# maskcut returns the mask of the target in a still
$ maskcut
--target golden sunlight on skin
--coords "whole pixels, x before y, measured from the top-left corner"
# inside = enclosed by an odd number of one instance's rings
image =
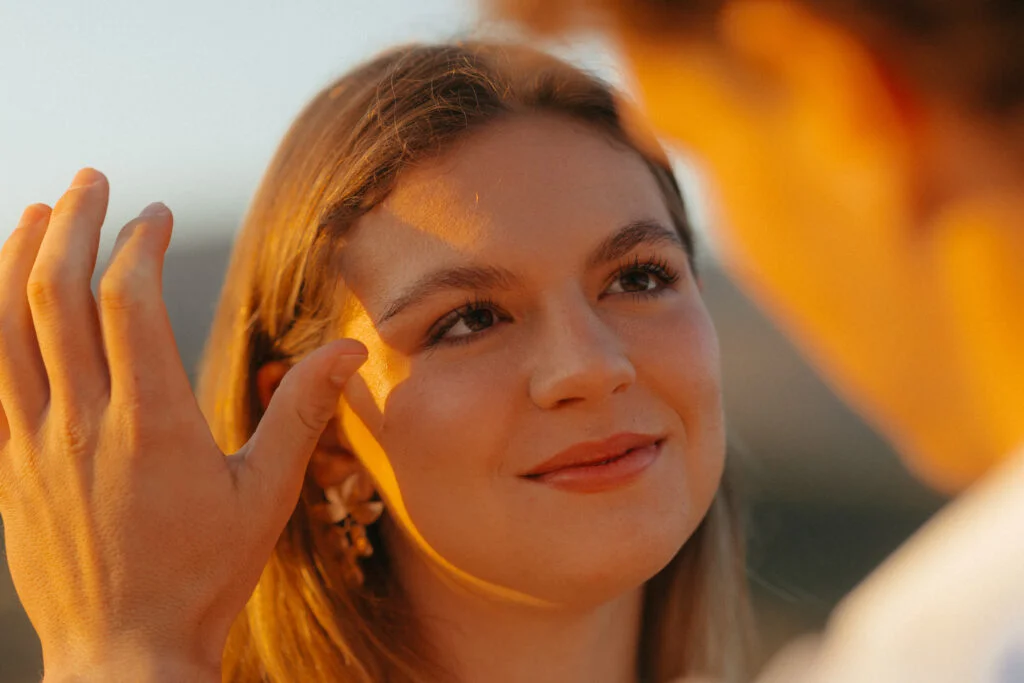
[[[409,513],[393,468],[385,452],[373,434],[381,429],[389,391],[409,378],[410,366],[408,358],[388,347],[374,330],[371,317],[357,298],[350,295],[341,336],[363,340],[367,344],[369,353],[367,361],[346,388],[341,406],[341,428],[352,449],[376,481],[391,516],[414,541],[416,545],[440,570],[435,574],[452,587],[472,590],[484,596],[535,607],[553,607],[552,603],[478,578],[460,569],[440,555],[424,538]],[[488,224],[485,215],[463,209],[468,206],[444,178],[432,175],[425,178],[415,176],[402,183],[402,191],[395,194],[374,212],[424,235],[455,250],[468,251]]]
[[[1019,352],[1022,319],[1008,320],[1008,313],[1024,310],[1019,226],[1007,219],[988,221],[985,208],[961,203],[925,220],[914,198],[922,169],[915,165],[914,126],[898,108],[874,60],[851,38],[794,3],[736,0],[720,20],[721,46],[673,37],[662,41],[624,29],[619,34],[644,107],[655,129],[695,151],[712,175],[724,258],[751,294],[778,318],[848,399],[897,443],[913,469],[934,486],[948,491],[964,487],[1014,450],[1024,437],[1020,411],[1024,403],[1024,355]],[[722,58],[727,51],[745,65],[742,75]]]
[[[357,298],[350,297],[341,336],[363,340],[369,349],[367,361],[347,384],[340,405],[340,419],[341,431],[353,452],[358,453],[361,464],[371,473],[392,517],[414,541],[419,550],[441,569],[436,574],[451,586],[475,591],[482,595],[527,605],[541,607],[552,606],[548,602],[480,579],[460,569],[440,555],[423,537],[409,513],[393,468],[385,452],[373,434],[381,429],[388,395],[392,387],[400,385],[408,378],[410,367],[408,360],[382,342],[374,330],[371,318]],[[409,198],[398,192],[398,204],[402,209],[386,212],[393,214],[404,213],[407,217],[419,207],[423,224],[434,224],[437,210],[444,211],[440,202],[428,201],[418,204],[409,200],[416,195],[425,200],[426,185],[408,183],[413,189]],[[459,230],[456,234],[466,235],[470,233]],[[409,223],[416,225],[415,217]]]
[[[422,535],[409,513],[403,498],[402,491],[388,457],[366,425],[363,417],[350,407],[355,401],[349,398],[341,404],[341,424],[346,437],[364,465],[373,477],[392,517],[413,540],[419,550],[441,569],[435,574],[452,587],[472,590],[484,596],[535,607],[554,607],[554,603],[480,579],[462,570],[440,555]],[[350,385],[359,383],[350,381]]]
[[[673,557],[707,512],[723,471],[724,447],[717,341],[682,247],[674,242],[642,244],[614,262],[586,265],[593,248],[635,220],[672,224],[656,182],[638,155],[577,124],[536,116],[492,124],[440,159],[409,171],[385,203],[359,221],[341,259],[352,299],[341,334],[365,343],[370,357],[344,391],[341,435],[373,476],[406,543],[430,560],[426,567],[449,583],[506,602],[535,607],[594,606],[635,591]],[[570,493],[526,480],[519,475],[570,445],[623,432],[668,435],[661,454],[633,485],[597,494]],[[515,280],[486,287],[446,288],[385,321],[385,311],[415,282],[439,269],[470,266],[508,270]],[[484,298],[502,317],[466,343],[424,344],[429,332],[452,311]],[[663,261],[680,275],[658,298],[608,292],[622,270],[646,259]],[[440,198],[427,196],[434,180],[443,187]],[[495,554],[494,538],[506,539]]]
[[[368,359],[356,375],[364,382],[353,389],[346,389],[345,398],[356,405],[367,406],[359,412],[363,421],[373,419],[367,426],[375,433],[382,427],[382,417],[385,410],[387,397],[391,387],[398,386],[408,378],[410,371],[410,365],[408,359],[385,344],[376,333],[372,319],[358,298],[348,293],[345,314],[345,321],[339,336],[361,340],[368,348]],[[373,402],[373,411],[367,404],[368,400]]]
[[[433,176],[425,178],[414,175],[403,182],[402,191],[393,195],[376,212],[389,214],[394,220],[430,235],[435,239],[459,250],[466,251],[479,241],[481,235],[490,225],[490,219],[486,213],[479,210],[480,194],[475,192],[471,202],[459,194],[459,189],[445,178]]]

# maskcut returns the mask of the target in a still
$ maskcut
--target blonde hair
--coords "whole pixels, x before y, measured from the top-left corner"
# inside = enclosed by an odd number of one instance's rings
[[[528,112],[545,112],[583,123],[642,155],[661,189],[675,225],[693,255],[692,237],[681,195],[666,160],[634,146],[622,128],[614,94],[604,83],[550,56],[528,48],[476,42],[399,48],[360,66],[319,93],[294,122],[266,172],[238,237],[199,374],[198,397],[219,445],[231,453],[249,440],[263,412],[254,384],[257,370],[271,360],[293,363],[332,338],[342,316],[337,259],[347,230],[363,215],[382,202],[411,163],[442,153],[454,140],[495,120]],[[341,582],[318,549],[305,505],[300,503],[289,521],[251,599],[232,630],[225,653],[224,680],[242,683],[325,680],[337,683],[399,683],[447,676],[420,632],[389,567],[386,549],[372,536],[377,552],[362,565],[368,578],[360,590]],[[659,683],[687,673],[707,673],[733,679],[741,670],[746,629],[746,594],[742,548],[727,474],[706,518],[671,563],[647,584],[640,668],[645,680]]]

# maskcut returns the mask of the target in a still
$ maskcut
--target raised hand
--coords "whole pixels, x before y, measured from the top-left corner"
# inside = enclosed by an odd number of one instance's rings
[[[121,230],[95,299],[90,288],[108,196],[107,179],[95,170],[83,169],[52,210],[42,204],[29,207],[0,253],[0,497],[8,561],[16,590],[42,642],[47,680],[219,680],[221,652],[230,626],[251,593],[279,535],[297,501],[306,464],[321,431],[335,413],[342,386],[365,359],[366,348],[351,339],[334,342],[314,352],[287,373],[255,435],[240,452],[227,456],[218,448],[194,398],[172,335],[161,291],[163,257],[171,236],[172,214],[161,204],[151,205]]]

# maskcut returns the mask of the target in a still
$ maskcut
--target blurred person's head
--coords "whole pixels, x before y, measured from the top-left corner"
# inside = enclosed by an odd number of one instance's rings
[[[658,132],[687,146],[709,175],[724,258],[755,298],[780,320],[851,402],[898,444],[912,468],[940,489],[963,487],[1024,442],[1024,267],[1024,2],[1002,0],[504,0],[501,10],[545,31],[584,26],[608,31],[621,47],[647,118]]]
[[[303,497],[228,645],[225,676],[235,681],[406,681],[445,675],[444,644],[430,638],[423,613],[442,584],[490,603],[522,610],[582,612],[627,599],[642,605],[640,653],[647,681],[664,681],[691,671],[727,675],[742,659],[738,646],[744,595],[738,532],[730,515],[717,341],[698,288],[692,235],[678,186],[660,150],[637,147],[623,131],[615,96],[606,85],[558,60],[525,48],[474,44],[398,48],[358,68],[322,91],[297,118],[270,164],[239,235],[200,375],[200,399],[220,445],[231,453],[249,438],[283,374],[308,352],[341,335],[356,338],[369,348],[369,359],[349,386],[313,457]],[[626,433],[652,437],[654,460],[625,485],[584,492],[529,473],[568,446]],[[363,585],[345,581],[332,536],[310,511],[353,470],[369,474],[387,510],[368,530],[375,553],[362,561]]]

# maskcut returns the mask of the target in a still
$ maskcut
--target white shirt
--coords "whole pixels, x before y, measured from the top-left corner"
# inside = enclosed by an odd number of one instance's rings
[[[757,683],[1024,683],[1024,450],[944,508],[838,605],[823,636],[799,641],[787,647],[768,665]]]

